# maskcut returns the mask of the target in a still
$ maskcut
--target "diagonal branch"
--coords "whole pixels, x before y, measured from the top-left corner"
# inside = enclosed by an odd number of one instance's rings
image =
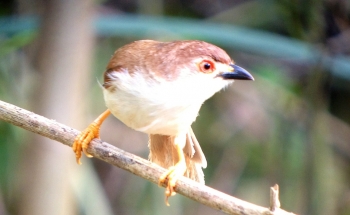
[[[206,186],[202,185],[187,178],[183,177],[177,181],[176,192],[210,207],[224,212],[228,214],[238,215],[242,214],[257,215],[269,215],[276,214],[283,215],[292,214],[278,208],[273,212],[266,208],[249,203],[228,195]],[[27,130],[60,142],[70,147],[79,131],[57,122],[10,104],[4,102],[0,100],[0,119]],[[89,146],[87,151],[92,155],[110,164],[126,170],[145,179],[157,184],[160,176],[166,170],[151,162],[120,149],[98,139],[94,139]]]

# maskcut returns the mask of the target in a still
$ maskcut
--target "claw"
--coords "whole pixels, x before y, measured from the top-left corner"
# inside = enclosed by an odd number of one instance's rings
[[[89,158],[94,157],[86,151],[90,142],[95,138],[100,138],[99,133],[100,127],[103,121],[107,118],[110,113],[108,109],[104,112],[92,123],[82,132],[76,137],[72,146],[73,151],[76,155],[76,162],[80,165],[82,164],[80,160],[80,159],[82,155],[82,151]]]
[[[176,165],[169,168],[168,171],[163,174],[159,179],[159,185],[164,184],[164,183],[167,184],[165,192],[165,202],[167,206],[171,206],[170,205],[168,201],[169,197],[173,196],[177,193],[175,191],[176,183],[179,178],[179,177],[183,176],[186,170],[186,163],[182,160],[180,160]]]
[[[86,151],[89,144],[94,138],[99,138],[99,126],[94,122],[93,122],[82,132],[76,137],[74,142],[72,148],[76,155],[76,162],[80,165],[82,164],[80,160],[82,153],[80,152],[84,151],[83,152],[86,156],[92,158],[90,157],[94,157]]]
[[[178,160],[176,164],[168,169],[159,179],[159,185],[164,184],[166,184],[165,197],[165,202],[167,206],[171,206],[170,205],[168,201],[169,197],[173,196],[177,193],[175,191],[176,183],[179,178],[179,177],[183,176],[186,171],[186,167],[187,168],[183,150],[181,146],[181,141],[185,141],[186,135],[179,135],[175,137],[174,142],[174,147],[175,147],[178,158]]]

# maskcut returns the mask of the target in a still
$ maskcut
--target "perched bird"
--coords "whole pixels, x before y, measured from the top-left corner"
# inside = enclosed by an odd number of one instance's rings
[[[249,80],[255,80],[250,73],[235,64],[225,51],[214,45],[201,41],[185,41],[163,42],[148,40],[140,40],[126,45],[116,50],[109,62],[104,73],[103,92],[106,105],[108,109],[97,118],[87,129],[77,136],[73,145],[73,149],[76,154],[76,160],[79,164],[82,150],[87,156],[92,157],[85,151],[89,143],[93,138],[99,138],[99,132],[100,126],[107,116],[111,113],[130,128],[149,134],[149,147],[150,151],[149,160],[169,170],[159,178],[159,183],[167,182],[166,195],[166,203],[169,196],[175,195],[174,189],[178,178],[183,175],[204,184],[204,175],[202,169],[207,166],[207,162],[199,144],[191,128],[191,124],[195,121],[200,108],[204,101],[223,88],[233,82],[234,79]]]

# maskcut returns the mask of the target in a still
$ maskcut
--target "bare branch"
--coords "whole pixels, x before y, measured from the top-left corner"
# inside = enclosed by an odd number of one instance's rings
[[[176,188],[176,192],[210,207],[224,212],[228,214],[239,215],[245,214],[254,215],[270,215],[274,214],[285,215],[293,214],[280,209],[273,212],[266,208],[249,203],[228,195],[206,186],[202,185],[187,178],[183,177],[178,180]],[[79,131],[57,122],[10,104],[4,102],[0,100],[0,119],[27,130],[60,142],[70,147]],[[92,155],[110,164],[126,170],[145,179],[157,184],[160,176],[166,170],[149,161],[124,151],[98,139],[94,139],[89,146],[87,151]]]

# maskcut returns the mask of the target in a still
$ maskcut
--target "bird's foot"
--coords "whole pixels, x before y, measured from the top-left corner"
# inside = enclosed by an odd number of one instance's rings
[[[78,164],[81,164],[80,160],[82,152],[83,151],[87,157],[94,157],[86,151],[87,148],[92,139],[96,138],[100,138],[99,133],[100,127],[104,120],[108,117],[110,113],[109,109],[106,110],[106,111],[101,114],[98,118],[94,120],[94,122],[90,124],[87,128],[76,137],[72,147],[76,155],[76,160]]]
[[[80,160],[80,159],[82,155],[82,150],[86,156],[92,158],[90,157],[94,157],[86,151],[87,148],[92,139],[97,138],[99,138],[99,132],[100,126],[95,122],[93,122],[83,131],[76,137],[72,147],[73,150],[76,155],[76,160],[78,164],[82,164]]]
[[[186,164],[184,161],[180,161],[182,162],[178,162],[175,166],[170,167],[159,179],[159,185],[164,184],[166,184],[166,189],[165,194],[166,198],[165,201],[167,206],[170,206],[168,202],[168,198],[171,196],[173,196],[177,193],[174,191],[176,184],[176,183],[179,177],[183,176],[186,170]]]

